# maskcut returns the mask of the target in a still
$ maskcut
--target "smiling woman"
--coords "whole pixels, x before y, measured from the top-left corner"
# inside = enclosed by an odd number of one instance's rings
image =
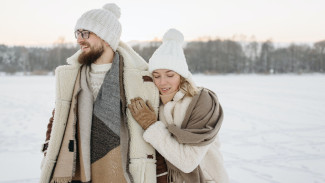
[[[145,131],[143,135],[144,140],[152,145],[156,150],[157,168],[157,183],[185,182],[198,183],[210,182],[215,183],[219,182],[226,183],[229,181],[223,163],[222,156],[219,150],[218,132],[221,126],[223,118],[223,111],[216,95],[211,91],[205,88],[197,88],[188,69],[182,46],[184,39],[182,33],[175,29],[170,29],[164,35],[162,45],[157,49],[149,60],[149,70],[153,75],[153,80],[160,93],[161,103],[159,109],[159,120],[155,114],[154,109],[149,102],[139,97],[132,99],[128,107],[133,117]]]
[[[154,82],[157,87],[162,95],[165,95],[174,94],[178,91],[180,86],[181,76],[175,72],[171,70],[163,69],[158,69],[154,71],[153,72]]]

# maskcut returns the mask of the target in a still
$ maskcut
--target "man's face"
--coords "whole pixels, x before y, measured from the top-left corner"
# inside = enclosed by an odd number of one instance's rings
[[[79,44],[82,51],[83,52],[88,52],[93,49],[97,49],[100,45],[101,47],[101,43],[103,40],[101,39],[95,34],[89,31],[81,29],[80,29],[78,30],[77,30],[75,35],[77,39],[77,43]]]
[[[79,44],[82,51],[82,52],[78,59],[79,63],[89,65],[92,63],[93,63],[103,54],[104,50],[104,41],[98,37],[98,36],[91,32],[90,32],[88,36],[83,35],[81,34],[86,34],[88,33],[84,31],[86,30],[77,30],[79,31],[79,35],[77,37],[77,43]]]

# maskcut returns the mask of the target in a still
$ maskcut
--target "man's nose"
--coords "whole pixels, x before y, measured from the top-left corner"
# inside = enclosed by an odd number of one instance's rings
[[[77,38],[77,43],[80,44],[83,42],[84,42],[84,37],[83,39],[80,33]]]

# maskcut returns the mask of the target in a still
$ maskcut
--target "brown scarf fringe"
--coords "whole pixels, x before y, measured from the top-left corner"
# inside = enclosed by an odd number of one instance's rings
[[[179,171],[171,169],[168,169],[168,175],[167,179],[168,177],[168,182],[171,183],[183,183],[183,179]]]
[[[72,181],[72,177],[55,177],[57,178],[53,178],[50,183],[68,183]]]

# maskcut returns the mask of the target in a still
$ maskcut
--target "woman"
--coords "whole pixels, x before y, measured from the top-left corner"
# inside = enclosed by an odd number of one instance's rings
[[[194,83],[188,68],[182,47],[184,39],[183,35],[175,29],[171,29],[165,33],[162,45],[155,52],[149,61],[149,70],[153,76],[153,80],[160,93],[161,104],[159,108],[159,118],[158,122],[153,108],[149,103],[140,98],[131,99],[131,103],[128,107],[133,117],[145,131],[143,135],[145,141],[151,144],[157,150],[157,182],[171,182],[176,183],[180,182],[193,183],[210,182],[225,183],[229,181],[223,165],[222,157],[219,151],[219,143],[217,135],[221,125],[223,117],[223,112],[216,96],[212,91],[204,88],[197,88]],[[167,165],[165,169],[164,165]]]

